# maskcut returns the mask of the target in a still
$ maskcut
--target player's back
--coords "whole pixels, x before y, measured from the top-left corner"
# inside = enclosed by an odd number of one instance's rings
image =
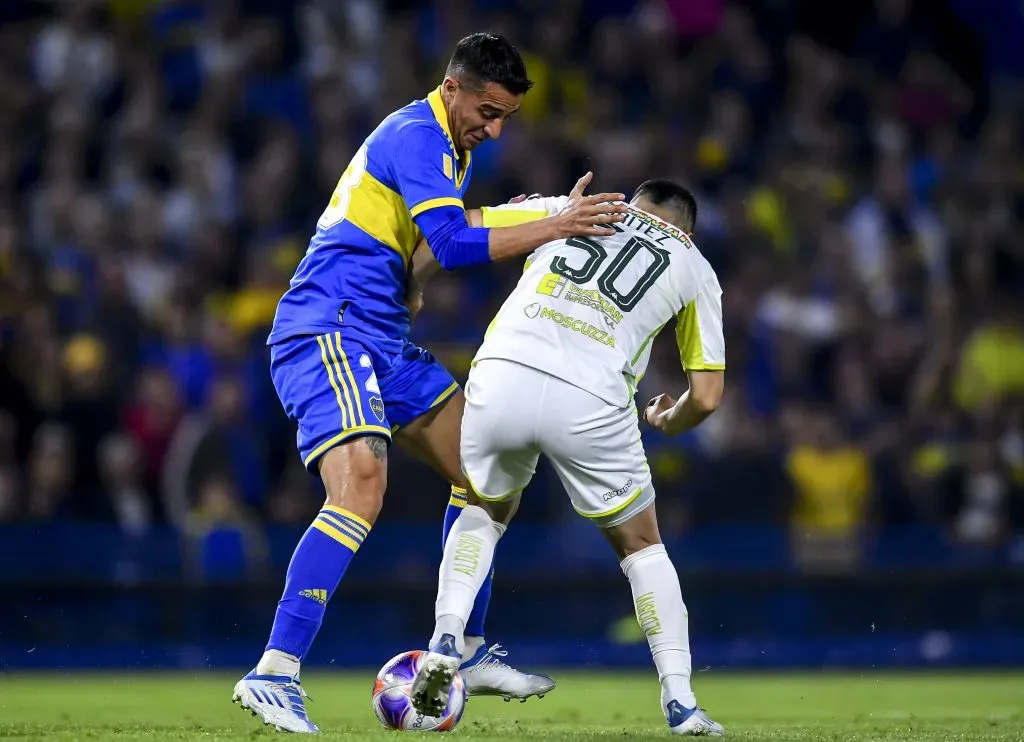
[[[410,204],[402,197],[402,179],[411,177],[402,167],[402,148],[417,127],[431,126],[450,143],[450,136],[439,122],[440,93],[436,91],[426,99],[415,101],[388,116],[368,137],[350,161],[318,223],[307,250],[279,304],[268,344],[273,344],[291,337],[335,332],[344,324],[346,334],[360,333],[384,347],[400,349],[408,337],[410,320],[405,298],[408,260],[422,236],[414,222]],[[446,154],[445,167],[461,197],[468,183],[469,155],[461,162]]]
[[[686,234],[648,213],[632,207],[611,237],[575,238],[548,243],[531,255],[522,278],[493,321],[475,360],[500,358],[521,363],[566,380],[621,408],[629,405],[647,365],[653,338],[671,320],[678,317],[677,336],[684,366],[689,369],[724,367],[724,343],[721,338],[720,288],[714,272]],[[698,301],[702,294],[711,300]]]

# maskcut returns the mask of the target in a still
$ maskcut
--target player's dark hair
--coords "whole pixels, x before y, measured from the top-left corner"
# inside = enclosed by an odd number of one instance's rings
[[[534,84],[528,78],[525,64],[518,50],[504,36],[488,33],[476,33],[462,39],[456,46],[445,74],[457,78],[464,83],[481,89],[488,83],[496,83],[514,95],[525,94]]]
[[[692,232],[696,224],[698,210],[696,200],[692,193],[685,187],[668,179],[651,179],[641,184],[634,193],[633,199],[642,197],[655,205],[662,206],[674,210],[678,215],[675,225],[688,233]]]

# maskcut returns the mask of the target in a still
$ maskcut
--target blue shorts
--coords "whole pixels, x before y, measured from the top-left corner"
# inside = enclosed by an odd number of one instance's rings
[[[298,426],[297,445],[304,464],[312,473],[317,471],[319,458],[331,448],[351,438],[366,435],[378,435],[390,440],[392,433],[449,399],[460,388],[451,375],[432,354],[409,342],[397,353],[383,351],[371,341],[351,333],[336,332],[323,335],[294,337],[271,346],[271,377],[286,413]]]

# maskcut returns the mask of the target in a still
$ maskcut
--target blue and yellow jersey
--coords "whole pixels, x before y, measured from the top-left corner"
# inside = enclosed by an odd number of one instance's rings
[[[399,350],[408,338],[410,317],[404,301],[409,261],[422,235],[414,220],[421,214],[437,207],[463,206],[462,198],[470,180],[471,160],[468,151],[460,156],[455,149],[438,87],[423,100],[413,102],[387,117],[363,143],[342,175],[305,254],[278,306],[268,345],[290,338],[345,330],[346,334],[357,333],[385,349]]]

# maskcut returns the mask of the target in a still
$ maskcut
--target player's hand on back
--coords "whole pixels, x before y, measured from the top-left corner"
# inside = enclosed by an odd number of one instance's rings
[[[563,238],[575,236],[609,236],[615,234],[615,230],[608,225],[622,221],[623,215],[629,208],[623,203],[611,203],[624,201],[625,196],[621,193],[602,193],[584,196],[583,192],[593,178],[593,173],[589,172],[579,179],[569,195],[569,203],[557,214]]]
[[[666,393],[658,396],[650,400],[645,410],[645,420],[652,426],[664,432],[668,432],[667,427],[668,420],[667,414],[676,404],[677,400]]]

